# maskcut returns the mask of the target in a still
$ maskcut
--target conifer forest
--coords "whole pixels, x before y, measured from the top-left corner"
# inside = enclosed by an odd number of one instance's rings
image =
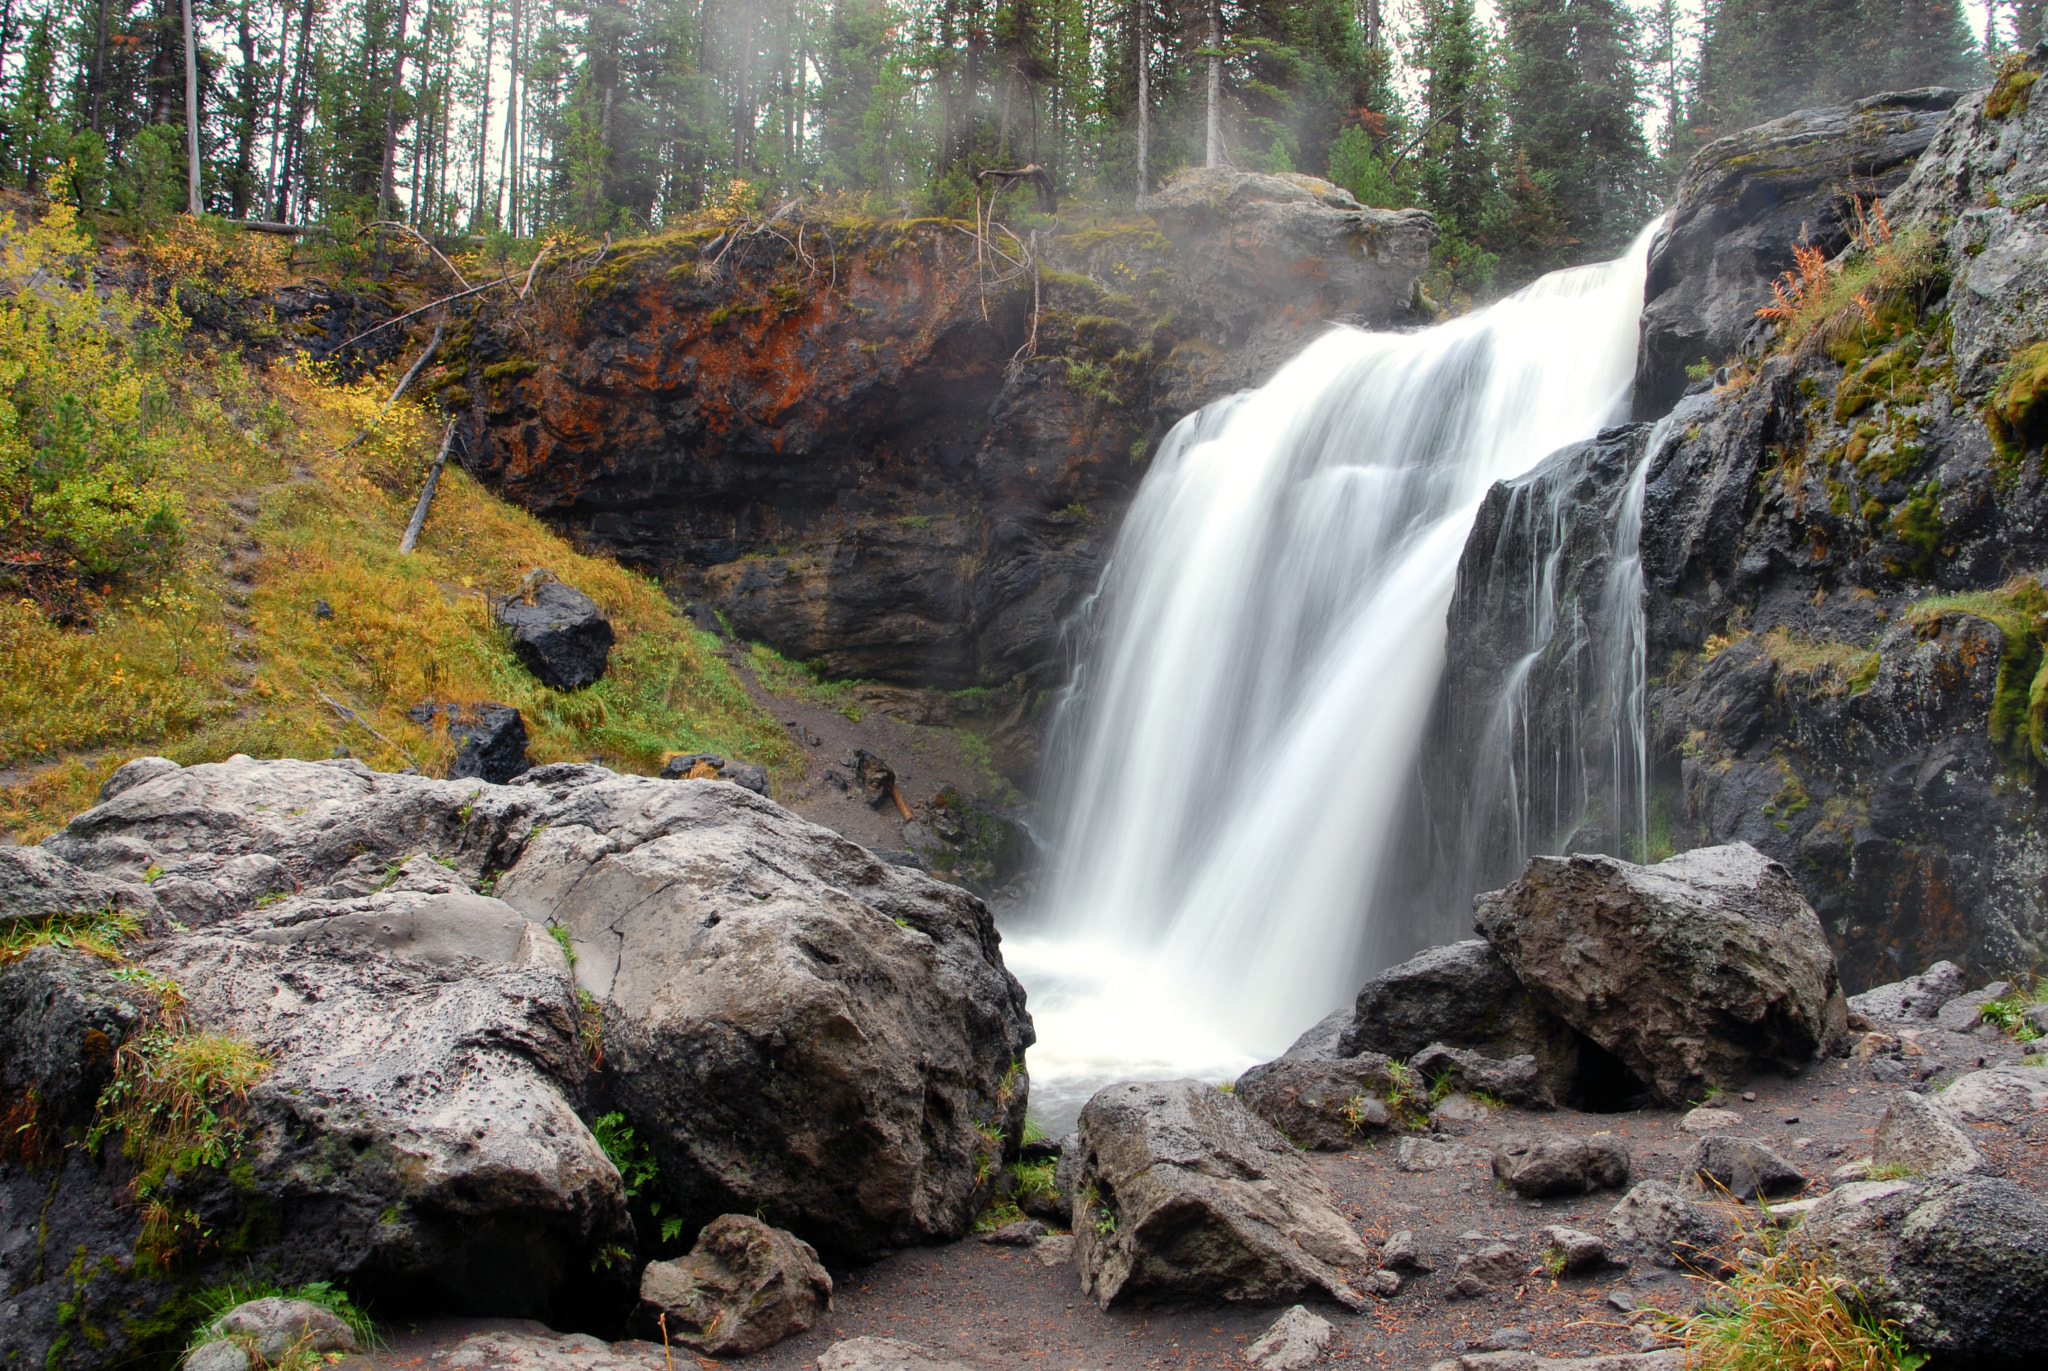
[[[948,213],[971,201],[979,170],[1042,166],[1060,197],[1127,203],[1182,166],[1210,163],[1329,176],[1371,205],[1425,205],[1445,230],[1438,255],[1473,285],[1613,253],[1644,220],[1687,155],[1714,136],[1796,108],[1922,85],[1972,83],[2006,51],[2042,37],[2042,0],[1994,0],[1980,33],[1956,0],[1710,0],[1701,14],[1670,0],[1502,0],[1211,0],[395,0],[0,0],[0,157],[10,183],[37,192],[61,174],[81,206],[149,220],[193,205],[220,216],[285,223],[401,218],[428,234],[642,233],[729,198],[858,193],[891,212]]]

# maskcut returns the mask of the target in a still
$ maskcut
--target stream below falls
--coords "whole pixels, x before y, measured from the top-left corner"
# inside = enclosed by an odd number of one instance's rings
[[[1132,507],[1097,589],[1070,627],[1077,665],[1052,729],[1047,797],[1052,846],[1038,899],[1004,921],[1005,960],[1028,990],[1039,1041],[1029,1054],[1034,1117],[1057,1137],[1093,1091],[1114,1080],[1192,1077],[1221,1083],[1285,1050],[1296,1036],[1351,998],[1363,978],[1439,939],[1444,924],[1380,894],[1444,666],[1445,620],[1467,536],[1486,490],[1626,416],[1652,225],[1620,260],[1552,273],[1496,305],[1420,332],[1387,335],[1337,327],[1308,347],[1264,386],[1189,415],[1165,440]]]

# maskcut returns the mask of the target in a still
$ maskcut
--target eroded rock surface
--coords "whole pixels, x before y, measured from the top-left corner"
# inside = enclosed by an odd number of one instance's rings
[[[1076,1254],[1084,1290],[1106,1308],[1150,1300],[1276,1302],[1319,1290],[1356,1309],[1364,1302],[1346,1280],[1345,1269],[1365,1267],[1371,1255],[1333,1205],[1330,1192],[1291,1143],[1230,1095],[1197,1081],[1114,1084],[1097,1093],[1082,1110],[1079,1125],[1080,1164],[1075,1212]]]
[[[747,1355],[808,1329],[831,1307],[832,1282],[810,1246],[747,1215],[722,1215],[702,1230],[692,1251],[684,1258],[647,1264],[640,1277],[640,1321],[709,1356]]]
[[[1475,924],[1542,1004],[1619,1059],[1669,1104],[1697,1098],[1710,1088],[1738,1085],[1755,1069],[1801,1069],[1841,1027],[1846,1015],[1832,955],[1818,920],[1783,867],[1743,844],[1690,851],[1648,868],[1608,857],[1535,858],[1515,886],[1480,898]]]

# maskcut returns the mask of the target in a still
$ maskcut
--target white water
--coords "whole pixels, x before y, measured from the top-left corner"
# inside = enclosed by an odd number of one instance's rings
[[[1491,308],[1420,333],[1390,336],[1337,328],[1307,348],[1264,387],[1193,415],[1168,437],[1138,496],[1081,628],[1080,663],[1055,731],[1054,835],[1046,891],[1030,917],[1005,932],[1005,959],[1028,988],[1039,1041],[1030,1056],[1035,1112],[1056,1127],[1098,1086],[1116,1079],[1188,1075],[1221,1081],[1270,1056],[1356,991],[1383,922],[1400,912],[1371,908],[1371,895],[1403,803],[1443,664],[1445,620],[1465,539],[1485,490],[1618,418],[1632,376],[1649,229],[1622,260],[1553,274]]]

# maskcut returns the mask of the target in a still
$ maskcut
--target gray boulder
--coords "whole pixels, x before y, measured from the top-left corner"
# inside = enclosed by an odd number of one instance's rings
[[[328,1308],[306,1300],[281,1297],[266,1297],[236,1305],[217,1320],[208,1331],[223,1337],[242,1337],[250,1339],[254,1350],[266,1363],[276,1365],[288,1350],[298,1346],[315,1353],[350,1353],[359,1349],[350,1325]]]
[[[1879,1024],[1893,1024],[1935,1020],[1942,1006],[1965,990],[1964,973],[1954,963],[1945,960],[1934,963],[1918,975],[1877,987],[1849,999],[1848,1008]]]
[[[1493,1175],[1525,1200],[1566,1195],[1583,1195],[1599,1189],[1616,1189],[1629,1184],[1630,1160],[1626,1147],[1616,1135],[1605,1132],[1583,1137],[1558,1131],[1533,1136],[1511,1135],[1500,1142],[1492,1155]]]
[[[1757,1198],[1778,1199],[1801,1193],[1807,1183],[1804,1174],[1761,1141],[1720,1133],[1700,1139],[1693,1145],[1683,1165],[1683,1174],[1705,1189],[1723,1192],[1738,1200],[1747,1201]]]
[[[1471,1050],[1496,1060],[1526,1054],[1535,1056],[1542,1088],[1558,1103],[1573,1097],[1579,1065],[1578,1043],[1567,1025],[1531,998],[1504,957],[1486,940],[1474,939],[1428,950],[1371,978],[1358,992],[1349,1027],[1337,1039],[1339,1056],[1371,1051],[1404,1061],[1434,1045]]]
[[[1799,1243],[1828,1256],[1835,1274],[1849,1281],[1872,1312],[1896,1323],[1910,1344],[1952,1365],[2007,1371],[2040,1366],[2048,1336],[2048,1205],[2011,1181],[1980,1176],[1955,1176],[1912,1184],[1849,1186],[1816,1206],[1799,1230]]]
[[[1620,1245],[1638,1250],[1656,1264],[1666,1267],[1710,1265],[1713,1251],[1733,1236],[1733,1226],[1719,1215],[1691,1201],[1665,1182],[1652,1180],[1638,1183],[1610,1212],[1609,1227]]]
[[[1362,1138],[1389,1131],[1397,1123],[1386,1101],[1396,1088],[1388,1059],[1372,1052],[1324,1062],[1284,1058],[1249,1069],[1236,1081],[1235,1094],[1244,1105],[1301,1148],[1340,1152]]]
[[[495,894],[530,918],[566,928],[577,951],[576,983],[604,1005],[604,1049],[621,1107],[657,1152],[666,1202],[687,1214],[756,1212],[825,1249],[851,1253],[963,1235],[988,1196],[990,1178],[1021,1137],[1028,1085],[1021,1062],[1033,1036],[1022,989],[1004,967],[988,907],[964,890],[896,866],[740,787],[576,776],[550,788],[545,822],[498,882]]]
[[[1524,1053],[1498,1059],[1435,1042],[1410,1058],[1408,1065],[1425,1080],[1447,1082],[1452,1090],[1463,1093],[1484,1092],[1507,1104],[1538,1110],[1553,1108],[1557,1101],[1544,1079],[1540,1065],[1532,1054]]]
[[[1771,282],[1793,265],[1793,247],[1812,242],[1832,256],[1846,244],[1853,227],[1851,196],[1873,197],[1900,186],[1962,93],[1931,89],[1875,96],[1844,106],[1801,111],[1710,143],[1691,159],[1649,258],[1634,404],[1638,419],[1655,419],[1670,409],[1687,387],[1686,368],[1703,360],[1717,366],[1735,356],[1757,322],[1755,310],[1771,298]]]
[[[1546,1242],[1545,1253],[1561,1275],[1579,1275],[1603,1269],[1610,1264],[1606,1242],[1596,1235],[1564,1226],[1550,1226],[1543,1230]]]
[[[1606,856],[1535,857],[1514,886],[1479,897],[1475,924],[1540,1004],[1614,1055],[1668,1104],[1696,1099],[1710,1088],[1739,1085],[1755,1070],[1801,1070],[1846,1024],[1834,960],[1819,921],[1786,870],[1745,843],[1689,851],[1647,868]]]
[[[641,1274],[639,1320],[647,1329],[665,1328],[668,1336],[712,1357],[751,1354],[808,1329],[831,1307],[832,1282],[811,1246],[748,1215],[722,1215],[701,1231],[691,1252],[681,1259],[650,1263]]]
[[[187,1354],[181,1363],[185,1371],[249,1371],[251,1360],[247,1351],[237,1342],[223,1338],[204,1343]]]
[[[1970,992],[1959,995],[1944,1003],[1936,1014],[1936,1025],[1947,1032],[1964,1033],[1976,1028],[1983,1019],[1983,1007],[1990,1002],[2003,999],[2012,994],[2014,989],[2010,982],[2000,981]]]
[[[769,779],[765,766],[732,761],[716,754],[695,753],[673,756],[665,764],[660,774],[662,779],[719,779],[731,781],[766,798],[770,798]]]
[[[1332,1324],[1299,1304],[1284,1311],[1264,1333],[1243,1351],[1243,1360],[1262,1371],[1300,1371],[1321,1361],[1329,1349],[1335,1332]]]
[[[108,879],[64,861],[41,847],[0,846],[0,931],[18,920],[31,920],[110,909],[145,918],[158,914],[158,902],[149,888],[129,881]]]
[[[494,615],[499,625],[509,631],[514,654],[544,685],[561,690],[577,690],[595,683],[607,670],[609,652],[616,640],[614,630],[598,605],[589,596],[548,576],[523,596],[515,596],[495,606]]]
[[[2004,1066],[1968,1073],[1948,1085],[1937,1097],[1941,1108],[1963,1124],[1985,1123],[2016,1124],[2035,1112],[2048,1111],[2048,1067]]]
[[[1371,1255],[1333,1204],[1332,1194],[1295,1147],[1231,1095],[1193,1080],[1105,1086],[1083,1107],[1079,1122],[1081,1165],[1074,1222],[1082,1288],[1105,1308],[1150,1300],[1279,1303],[1318,1289],[1356,1310],[1365,1302],[1345,1279],[1344,1268],[1364,1267]]]
[[[1972,1171],[1982,1165],[1982,1157],[1972,1140],[1944,1110],[1924,1096],[1908,1091],[1895,1092],[1876,1130],[1871,1149],[1872,1162],[1877,1168],[1895,1167],[1920,1176]]]

